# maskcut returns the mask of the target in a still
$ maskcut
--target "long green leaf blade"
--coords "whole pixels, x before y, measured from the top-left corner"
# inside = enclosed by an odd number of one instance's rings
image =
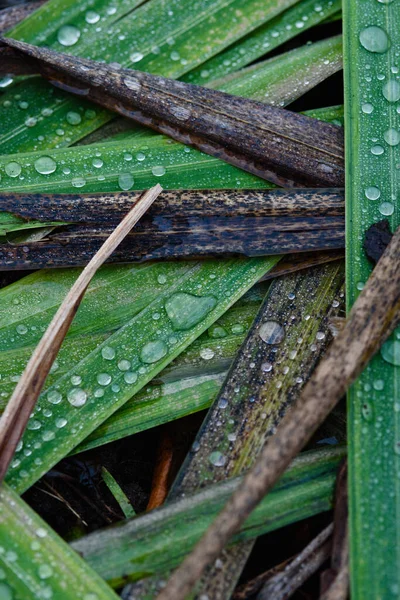
[[[233,479],[177,501],[162,508],[113,528],[93,533],[72,544],[73,548],[83,555],[90,565],[115,587],[129,579],[135,580],[162,573],[178,564],[190,550],[214,518],[238,484],[239,479]],[[233,539],[233,543],[246,540],[296,521],[327,510],[331,507],[336,472],[339,462],[344,455],[343,447],[304,453],[295,461],[273,491],[264,499],[246,522],[243,528]],[[144,600],[146,595],[138,596]],[[114,551],[110,553],[111,546]]]
[[[371,224],[388,217],[392,229],[399,224],[398,180],[399,142],[397,101],[399,97],[398,55],[400,50],[400,7],[398,2],[368,0],[355,2],[348,0],[344,1],[345,59],[346,180],[347,232],[347,301],[350,308],[371,272],[372,266],[367,260],[362,247],[365,231]],[[399,438],[399,392],[400,386],[399,333],[398,329],[370,363],[351,390],[348,397],[349,479],[350,538],[351,552],[350,572],[351,576],[351,595],[354,600],[383,599],[398,597],[400,592],[399,552],[400,520],[400,493],[398,484],[400,467]]]
[[[217,319],[265,273],[278,261],[275,257],[266,259],[195,262],[177,265],[183,272],[179,278],[171,277],[174,267],[172,262],[170,275],[162,291],[136,316],[121,327],[104,342],[79,362],[75,368],[58,379],[51,387],[44,390],[24,435],[22,445],[8,473],[8,480],[14,488],[21,492],[26,489],[145,385]],[[23,324],[24,329],[19,329],[20,334],[26,334],[29,328]],[[150,272],[147,287],[153,283]],[[11,332],[11,343],[18,330]]]
[[[117,596],[98,574],[93,571],[34,511],[7,486],[2,485],[0,492],[0,513],[1,517],[0,528],[0,596],[3,600],[58,598],[65,600],[116,600]]]
[[[85,57],[119,63],[124,66],[134,66],[144,71],[176,78],[187,72],[293,4],[298,0],[198,0],[189,3],[184,0],[172,0],[166,4],[163,0],[151,0],[125,17],[108,26],[106,37],[95,25],[82,28],[79,22],[75,25],[74,14],[71,21],[58,10],[57,0],[53,0],[47,10],[61,27],[56,31],[48,32],[45,27],[44,41],[55,50],[67,50]],[[31,102],[28,115],[24,110],[13,109],[14,89],[5,94],[0,111],[0,120],[4,125],[3,133],[0,137],[0,153],[7,153],[38,149],[43,150],[59,145],[68,145],[86,135],[111,118],[111,114],[99,109],[95,111],[91,105],[57,92],[56,96],[50,86],[40,83],[42,102],[37,102],[37,83],[33,83],[33,94],[28,94],[29,84],[23,82],[24,102]],[[8,35],[25,42],[37,42],[30,33],[29,23],[34,22],[33,32],[41,31],[37,15],[33,15]],[[68,31],[66,43],[61,32],[66,25],[73,28]],[[125,2],[119,0],[120,14],[126,13]],[[69,0],[67,6],[75,5],[74,0]],[[63,135],[57,134],[57,129],[63,131]],[[4,107],[4,102],[11,103]],[[108,4],[103,0],[102,5]]]

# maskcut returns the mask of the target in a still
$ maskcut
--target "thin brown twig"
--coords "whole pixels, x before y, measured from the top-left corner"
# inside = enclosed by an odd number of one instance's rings
[[[161,185],[156,185],[141,196],[132,209],[120,223],[84,269],[66,296],[32,355],[8,403],[0,420],[0,483],[3,479],[18,443],[23,434],[29,418],[44,384],[46,378],[72,321],[77,311],[87,287],[97,270],[111,254],[159,195],[162,190]]]
[[[291,461],[303,447],[392,331],[400,320],[400,229],[399,227],[349,314],[346,326],[333,341],[324,358],[305,387],[297,404],[283,419],[276,433],[264,448],[256,462],[217,518],[191,553],[173,574],[166,586],[158,596],[158,600],[183,600],[203,573],[206,566],[216,559],[228,541],[283,473]]]

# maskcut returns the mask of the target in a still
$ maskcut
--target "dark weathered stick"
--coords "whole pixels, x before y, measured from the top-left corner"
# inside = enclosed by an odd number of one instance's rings
[[[40,1],[30,2],[26,4],[14,6],[0,10],[0,34],[7,31],[13,27],[18,23],[27,17],[44,3],[47,0],[38,0]]]
[[[87,287],[97,270],[146,211],[162,191],[162,187],[158,185],[152,188],[141,197],[82,272],[60,306],[31,357],[12,395],[0,420],[0,483],[4,477],[17,445],[24,431],[29,418],[59,349],[80,304]]]
[[[291,597],[300,586],[319,569],[319,568],[328,558],[330,554],[332,545],[332,537],[333,525],[331,524],[315,537],[291,563],[287,565],[285,569],[266,582],[257,597],[257,600],[286,600]]]
[[[173,138],[275,183],[287,187],[305,186],[310,187],[342,187],[344,179],[343,128],[286,110],[207,88],[127,69],[118,69],[92,61],[55,52],[46,48],[41,48],[4,38],[3,43],[16,49],[16,59],[21,52],[27,69],[35,68],[45,77],[61,87],[82,96],[135,121],[150,127]]]
[[[216,559],[228,541],[284,471],[292,458],[297,454],[340,399],[350,385],[393,330],[400,318],[400,231],[399,227],[349,314],[347,324],[334,340],[325,357],[307,384],[296,406],[284,417],[275,435],[264,448],[254,466],[248,473],[241,485],[193,551],[174,573],[164,589],[158,596],[158,600],[183,600],[211,561]]]
[[[113,262],[132,262],[175,257],[180,258],[232,255],[256,256],[296,252],[336,250],[344,247],[344,203],[342,190],[312,190],[308,189],[286,190],[245,190],[241,191],[209,190],[169,191],[151,208],[138,225],[109,259]],[[73,224],[55,230],[40,241],[19,243],[0,243],[0,270],[72,266],[85,264],[106,238],[139,193],[129,193],[86,195],[36,195],[0,194],[0,209],[25,219],[38,219],[43,222],[68,222]]]

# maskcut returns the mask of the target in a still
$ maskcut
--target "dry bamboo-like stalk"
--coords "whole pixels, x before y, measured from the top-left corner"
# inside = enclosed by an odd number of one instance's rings
[[[121,222],[84,269],[67,295],[59,308],[31,357],[12,395],[0,420],[0,482],[3,480],[10,462],[43,386],[51,367],[88,286],[95,273],[156,199],[162,190],[161,185],[156,185],[141,196],[132,209]]]
[[[216,559],[228,541],[282,474],[290,462],[295,457],[340,399],[398,323],[400,315],[400,229],[399,227],[349,314],[346,325],[330,346],[325,357],[307,384],[296,406],[284,417],[276,433],[264,448],[255,464],[214,522],[192,552],[174,573],[165,587],[159,595],[157,600],[183,600],[201,576],[206,566]]]

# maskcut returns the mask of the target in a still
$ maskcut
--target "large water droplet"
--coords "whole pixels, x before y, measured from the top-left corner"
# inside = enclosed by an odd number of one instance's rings
[[[142,362],[151,364],[157,362],[167,354],[168,349],[166,344],[161,340],[155,340],[147,343],[142,349],[140,354],[140,358]]]
[[[78,407],[83,406],[86,402],[87,398],[87,394],[86,393],[83,389],[75,387],[68,391],[67,397],[70,404],[74,406],[74,407]]]
[[[139,52],[135,52],[130,55],[130,60],[134,63],[141,61],[143,58],[143,54]]]
[[[105,386],[109,385],[110,382],[111,384],[112,377],[107,373],[101,373],[97,375],[97,381],[100,385]]]
[[[387,202],[386,200],[386,202],[382,202],[379,207],[379,211],[382,215],[387,216],[391,216],[394,212],[394,206],[391,202]]]
[[[389,363],[396,366],[400,366],[400,340],[387,340],[383,345],[381,349],[381,354],[384,360]]]
[[[382,89],[382,92],[384,96],[387,100],[391,102],[395,102],[399,100],[400,98],[400,85],[396,80],[392,79],[391,79],[386,83],[385,83]]]
[[[66,116],[66,118],[67,122],[71,125],[78,125],[81,123],[82,119],[80,114],[74,111],[69,111]]]
[[[262,340],[268,344],[278,344],[282,342],[285,336],[285,330],[278,322],[270,320],[262,324],[259,330],[259,334]]]
[[[81,35],[80,31],[77,27],[69,25],[64,25],[58,30],[57,37],[59,43],[64,46],[71,46],[75,45],[78,41]]]
[[[112,347],[108,346],[106,346],[102,348],[101,353],[103,358],[107,360],[113,360],[115,357],[115,351]]]
[[[169,297],[165,304],[165,309],[174,329],[180,331],[188,330],[196,325],[206,317],[217,304],[217,299],[213,296],[198,297],[184,292],[178,292]]]
[[[19,176],[22,170],[22,168],[20,164],[14,161],[10,161],[12,162],[6,164],[5,169],[6,174],[11,177],[15,178]]]
[[[208,348],[202,348],[200,351],[200,357],[205,360],[210,360],[214,357],[215,353],[212,349]]]
[[[364,112],[366,114],[370,114],[372,113],[374,108],[372,104],[370,103],[364,103],[362,106],[362,112]]]
[[[61,393],[56,390],[51,390],[47,395],[47,399],[50,403],[54,404],[58,404],[62,401],[62,397]]]
[[[152,168],[152,174],[155,176],[159,177],[164,175],[166,171],[164,167],[162,166],[155,166],[153,167]]]
[[[360,34],[359,38],[361,43],[364,48],[370,52],[377,53],[382,53],[386,52],[389,46],[389,39],[386,31],[381,28],[377,26],[370,26],[363,29]]]
[[[218,451],[213,451],[209,456],[209,462],[213,465],[217,467],[221,467],[225,465],[226,463],[226,458],[222,453]]]
[[[39,158],[34,162],[34,166],[37,172],[44,175],[50,174],[56,171],[57,166],[56,162],[50,157],[48,156],[44,156]]]
[[[137,78],[133,77],[125,77],[123,81],[125,85],[125,86],[134,91],[139,91],[141,87],[141,83],[140,82]]]
[[[94,11],[91,10],[87,12],[85,16],[85,19],[88,24],[93,24],[97,23],[100,19],[100,15]]]
[[[395,146],[399,144],[400,140],[400,136],[399,132],[395,129],[394,128],[390,128],[384,132],[384,139],[387,144],[391,146]]]
[[[126,191],[131,189],[134,183],[134,179],[131,173],[121,173],[118,178],[118,182],[119,186],[122,190]]]

